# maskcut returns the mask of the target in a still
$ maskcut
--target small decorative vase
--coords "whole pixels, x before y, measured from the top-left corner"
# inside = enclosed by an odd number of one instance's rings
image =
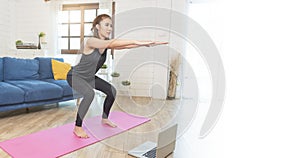
[[[39,36],[38,47],[38,49],[41,49],[41,45],[40,38]]]

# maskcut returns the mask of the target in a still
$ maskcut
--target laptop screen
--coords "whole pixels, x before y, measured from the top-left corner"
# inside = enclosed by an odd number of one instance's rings
[[[177,132],[177,124],[176,124],[161,132],[159,133],[157,146],[156,157],[159,158],[163,158],[172,153],[175,149],[176,138]]]
[[[156,158],[164,158],[172,153],[175,149],[176,138],[177,132],[177,124],[174,125],[166,129],[159,133],[158,138],[158,142],[156,143],[148,141],[140,145],[129,151],[128,150],[128,154],[139,158],[143,157],[151,157],[150,155],[154,156],[154,158],[156,154]],[[153,155],[149,153],[153,153],[149,151],[153,151],[154,147],[156,150]],[[148,155],[150,156],[145,156]]]

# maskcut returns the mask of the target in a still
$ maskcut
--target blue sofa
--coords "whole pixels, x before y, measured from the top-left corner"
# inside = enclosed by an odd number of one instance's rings
[[[0,58],[0,112],[5,111],[31,107],[55,103],[79,98],[82,97],[78,94],[73,95],[73,90],[68,84],[66,80],[54,80],[51,63],[51,58],[38,57],[33,59],[23,59],[7,57],[2,57],[4,58]],[[56,60],[63,61],[63,58],[55,58]]]

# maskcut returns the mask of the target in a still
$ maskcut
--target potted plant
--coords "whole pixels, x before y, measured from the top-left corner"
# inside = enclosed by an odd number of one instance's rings
[[[44,32],[40,32],[38,36],[39,38],[38,45],[38,49],[41,49],[41,42],[44,43],[45,42],[45,38],[46,34]]]
[[[15,42],[16,46],[18,46],[23,45],[23,41],[21,40],[16,40]]]

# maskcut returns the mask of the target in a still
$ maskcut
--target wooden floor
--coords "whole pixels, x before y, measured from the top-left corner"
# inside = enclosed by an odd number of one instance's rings
[[[157,136],[162,127],[167,126],[175,115],[178,108],[179,102],[178,100],[153,100],[150,98],[141,98],[117,97],[117,98],[111,111],[117,110],[126,112],[132,114],[145,116],[151,118],[151,121],[118,135],[86,147],[61,157],[63,158],[133,158],[127,154],[127,151],[147,140],[153,141],[157,141]],[[63,125],[67,123],[74,122],[75,119],[76,109],[75,101],[69,101],[58,104],[60,105],[49,105],[40,107],[30,108],[28,112],[24,109],[13,111],[0,113],[0,142],[6,140],[51,128]],[[103,99],[103,97],[98,97],[93,102],[86,117],[86,118],[98,115],[101,115]],[[5,158],[10,157],[9,155],[0,149],[0,157]],[[173,158],[172,154],[167,158]]]

